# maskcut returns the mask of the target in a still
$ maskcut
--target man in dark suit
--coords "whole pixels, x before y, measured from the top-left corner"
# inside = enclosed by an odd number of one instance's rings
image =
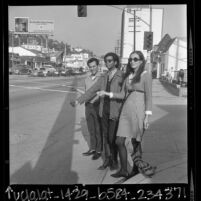
[[[122,100],[112,99],[106,97],[100,97],[100,101],[99,114],[101,118],[102,134],[103,139],[104,157],[104,161],[102,165],[98,169],[102,170],[108,167],[112,170],[118,169],[117,152],[117,148],[115,142],[119,116],[122,104]],[[121,90],[124,78],[124,74],[119,68],[119,57],[114,53],[110,52],[105,55],[104,59],[107,69],[108,67],[108,72],[104,73],[93,86],[89,89],[80,97],[75,101],[75,105],[80,104],[86,102],[96,95],[97,92],[103,90],[109,92],[119,93]]]

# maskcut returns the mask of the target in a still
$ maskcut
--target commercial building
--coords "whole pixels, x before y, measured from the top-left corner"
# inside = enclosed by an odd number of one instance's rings
[[[63,62],[65,66],[66,67],[70,67],[76,69],[82,68],[86,69],[87,67],[87,60],[88,60],[90,56],[89,53],[81,48],[73,48],[69,54],[67,55],[64,54],[63,61]]]
[[[10,64],[9,67],[13,67],[18,64],[22,64],[27,65],[34,69],[34,68],[38,68],[43,66],[41,65],[48,60],[47,59],[44,54],[43,55],[40,51],[34,50],[29,50],[19,46],[17,47],[9,47],[9,55],[12,55],[8,58],[10,59],[9,64]],[[18,55],[18,56],[17,60],[16,60],[14,55]]]
[[[176,80],[177,80],[177,74],[180,69],[183,69],[185,73],[184,79],[186,83],[187,81],[187,42],[186,38],[182,38],[176,37],[174,41],[167,51],[160,56],[160,65],[159,72],[160,76],[164,74],[164,72],[168,72],[170,74],[172,71],[174,75],[173,79]]]

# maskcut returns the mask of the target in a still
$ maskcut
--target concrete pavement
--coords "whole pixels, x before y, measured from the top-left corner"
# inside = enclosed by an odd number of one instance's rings
[[[128,184],[153,183],[187,183],[187,110],[187,99],[184,97],[179,97],[169,93],[160,82],[161,81],[155,79],[153,82],[153,114],[151,118],[151,126],[145,133],[143,143],[143,156],[146,161],[155,166],[157,166],[157,173],[151,178],[145,178],[143,175],[139,174],[123,183]],[[76,127],[79,131],[75,132],[75,139],[80,142],[74,147],[73,152],[72,169],[78,173],[78,183],[89,184],[115,184],[120,179],[116,179],[110,176],[112,172],[108,169],[101,171],[96,169],[102,162],[102,158],[95,161],[91,160],[91,157],[82,156],[82,153],[88,149],[89,136],[85,125],[84,125],[85,129],[84,133],[83,133],[80,125],[86,124],[83,116],[84,112],[84,106],[77,106],[76,119],[77,124]],[[129,157],[129,163],[132,167],[132,162]]]

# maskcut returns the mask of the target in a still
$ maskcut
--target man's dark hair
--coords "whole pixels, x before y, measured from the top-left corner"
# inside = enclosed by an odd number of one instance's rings
[[[107,53],[104,57],[104,60],[106,63],[106,59],[109,55],[110,56],[114,58],[112,59],[118,63],[114,66],[117,68],[119,68],[119,64],[120,64],[118,55],[112,52]]]
[[[90,58],[87,62],[88,67],[90,62],[91,63],[95,61],[98,66],[99,64],[99,60],[96,58]]]

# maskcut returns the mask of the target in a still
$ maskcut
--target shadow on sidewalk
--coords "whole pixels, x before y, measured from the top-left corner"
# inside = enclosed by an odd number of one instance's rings
[[[187,151],[188,146],[187,141],[188,136],[187,135],[187,109],[186,105],[155,105],[153,109],[153,114],[157,115],[164,114],[164,115],[152,122],[149,129],[145,132],[144,137],[143,152],[145,158],[152,164],[157,165],[181,158],[182,156],[186,156],[188,149]]]
[[[154,105],[153,110],[153,115],[159,116],[155,120],[151,122],[150,127],[144,134],[143,139],[143,159],[148,162],[152,165],[157,167],[155,175],[151,178],[147,178],[139,174],[127,181],[126,184],[140,184],[145,183],[149,184],[160,183],[187,183],[188,173],[187,162],[188,164],[187,157],[188,148],[187,139],[187,107],[183,105]]]
[[[81,131],[84,138],[87,143],[88,147],[90,147],[90,137],[89,132],[87,126],[86,118],[82,117],[80,121],[80,127],[81,125],[80,129],[76,130],[77,131]]]
[[[58,114],[57,118],[47,139],[46,143],[34,168],[32,168],[30,161],[23,166],[17,171],[11,175],[10,180],[12,183],[21,184],[76,184],[78,180],[77,173],[71,170],[73,145],[78,142],[74,140],[75,113],[76,109],[70,106],[70,100],[74,100],[76,97],[76,93],[68,93],[65,98],[59,114]],[[76,87],[78,83],[78,79],[75,77],[72,81],[72,85]],[[68,117],[70,113],[70,118]]]

